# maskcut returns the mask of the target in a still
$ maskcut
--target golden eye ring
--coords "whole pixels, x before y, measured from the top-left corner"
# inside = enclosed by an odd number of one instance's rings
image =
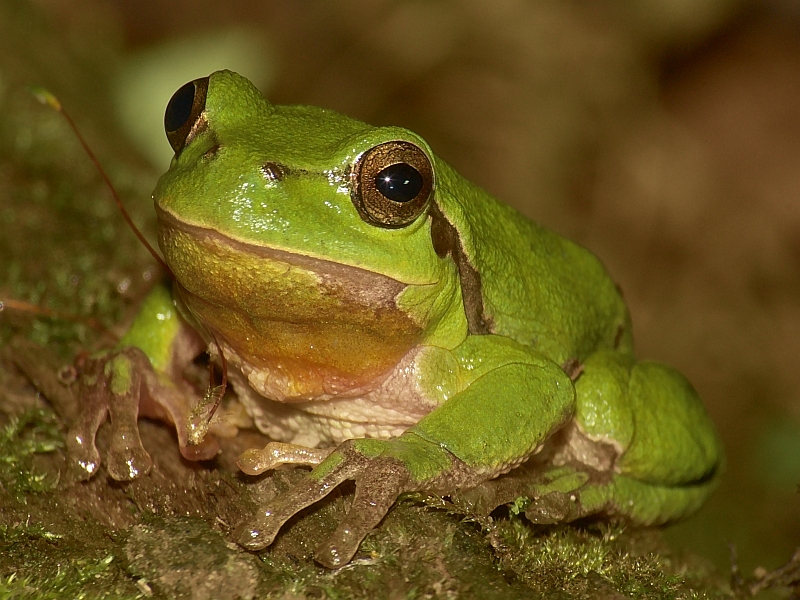
[[[432,164],[425,151],[415,144],[405,141],[388,141],[373,147],[362,154],[356,163],[352,172],[353,182],[352,200],[363,221],[385,228],[401,228],[415,221],[428,207],[434,188],[434,174]]]

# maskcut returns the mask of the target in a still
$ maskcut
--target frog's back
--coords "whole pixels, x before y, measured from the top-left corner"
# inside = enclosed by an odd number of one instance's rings
[[[526,218],[512,208],[498,202],[484,191],[463,179],[448,166],[438,160],[436,173],[439,178],[440,207],[446,218],[456,226],[466,258],[478,273],[483,316],[489,332],[507,336],[536,348],[559,364],[574,358],[582,360],[599,348],[615,348],[630,352],[631,338],[628,311],[618,290],[601,263],[592,253]]]

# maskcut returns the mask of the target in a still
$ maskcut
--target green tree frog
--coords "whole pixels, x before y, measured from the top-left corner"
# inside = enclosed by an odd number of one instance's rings
[[[565,522],[593,515],[625,518],[640,524],[660,524],[692,513],[710,493],[720,473],[721,449],[714,428],[692,386],[670,367],[634,359],[629,313],[618,290],[595,255],[529,220],[458,175],[417,134],[398,127],[373,127],[319,107],[271,105],[245,77],[223,70],[180,87],[166,108],[165,129],[175,155],[154,191],[160,247],[175,280],[172,289],[157,286],[119,346],[92,359],[83,378],[83,405],[67,441],[70,462],[83,479],[91,476],[101,463],[94,436],[108,414],[114,428],[106,468],[116,480],[132,479],[148,471],[151,461],[138,436],[137,417],[151,415],[175,423],[182,455],[195,460],[213,457],[219,448],[192,416],[198,400],[181,376],[185,365],[206,349],[216,361],[222,352],[234,390],[257,427],[274,441],[239,457],[240,468],[253,475],[290,463],[314,467],[299,484],[264,505],[234,533],[242,546],[258,550],[271,544],[284,522],[347,480],[355,480],[356,492],[347,516],[314,556],[330,568],[347,563],[402,492],[420,491],[445,494],[483,486],[523,464],[534,474],[526,482],[527,517],[539,523]]]

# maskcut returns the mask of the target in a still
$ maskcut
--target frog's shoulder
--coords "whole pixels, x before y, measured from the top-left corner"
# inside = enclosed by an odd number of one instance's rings
[[[538,345],[556,360],[585,356],[602,343],[613,344],[618,329],[628,322],[627,309],[616,286],[598,258],[587,249],[530,220],[513,208],[498,201],[481,188],[464,179],[443,161],[437,160],[436,166],[438,179],[437,208],[457,231],[464,257],[477,274],[484,315],[491,332],[506,335],[528,345]]]

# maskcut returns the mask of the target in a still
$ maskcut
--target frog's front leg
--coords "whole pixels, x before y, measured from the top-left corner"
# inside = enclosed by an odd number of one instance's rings
[[[95,474],[101,463],[100,455],[95,443],[98,429],[109,415],[113,425],[112,440],[107,459],[107,469],[114,480],[128,480],[149,472],[152,466],[152,459],[142,446],[137,423],[142,382],[141,368],[150,363],[141,351],[133,346],[119,351],[108,352],[93,356],[86,360],[82,368],[79,392],[79,412],[66,437],[68,468],[73,480],[85,480]]]
[[[187,426],[191,409],[191,394],[179,381],[181,368],[201,349],[190,330],[177,314],[169,290],[159,285],[150,294],[133,324],[116,348],[96,354],[87,359],[81,370],[78,416],[70,426],[66,444],[68,467],[74,480],[85,480],[95,474],[101,462],[95,439],[99,428],[108,417],[111,422],[111,444],[106,458],[108,472],[114,480],[130,480],[149,472],[153,460],[142,445],[138,428],[138,417],[154,418],[175,425],[182,455],[189,460],[211,459],[218,451],[218,443],[210,436],[197,445],[191,443]]]
[[[468,487],[512,468],[536,451],[550,434],[571,417],[574,407],[575,392],[571,381],[559,366],[504,338],[480,336],[463,345],[456,354],[463,364],[453,395],[439,407],[399,437],[391,440],[360,439],[344,442],[293,488],[271,501],[250,521],[243,524],[236,533],[237,542],[255,551],[271,544],[283,524],[299,511],[323,498],[344,480],[356,480],[356,493],[348,514],[331,537],[316,550],[315,559],[327,567],[341,566],[351,559],[366,534],[378,524],[401,493],[415,491],[449,493],[460,487]],[[475,366],[475,357],[483,357],[479,366]],[[515,346],[513,352],[506,352],[510,344]]]

